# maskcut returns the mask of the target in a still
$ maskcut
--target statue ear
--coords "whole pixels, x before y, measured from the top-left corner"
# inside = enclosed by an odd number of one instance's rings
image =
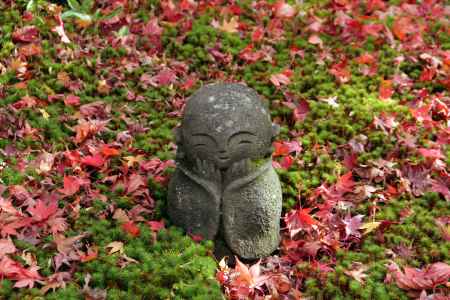
[[[175,137],[175,141],[177,145],[178,145],[182,144],[182,140],[183,140],[182,136],[182,132],[180,127],[177,127],[173,129],[173,132]]]
[[[272,123],[272,138],[276,137],[280,132],[280,126],[278,124],[274,123]]]

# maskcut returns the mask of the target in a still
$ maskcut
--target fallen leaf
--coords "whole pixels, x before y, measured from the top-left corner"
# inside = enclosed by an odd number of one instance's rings
[[[122,229],[126,232],[133,236],[134,237],[136,237],[140,235],[140,230],[138,226],[132,221],[127,222],[122,224]]]
[[[0,239],[0,257],[1,257],[7,254],[11,254],[17,251],[17,250],[14,244],[11,239],[9,237],[5,239]]]
[[[107,253],[112,254],[113,254],[117,252],[120,252],[118,253],[123,254],[124,252],[124,244],[122,242],[118,241],[114,241],[105,246],[106,249],[110,248],[109,252]]]
[[[238,25],[239,27],[238,18],[235,16],[228,21],[225,20],[225,18],[219,28],[221,30],[230,33],[234,33],[238,32]]]
[[[373,221],[375,222],[367,222],[361,225],[360,229],[366,230],[363,233],[363,235],[365,235],[369,233],[378,228],[381,223],[382,222]]]
[[[365,279],[368,275],[363,272],[366,272],[368,270],[368,266],[365,265],[359,262],[353,262],[350,270],[345,270],[344,273],[349,276],[358,281],[359,283],[364,284],[364,281]]]

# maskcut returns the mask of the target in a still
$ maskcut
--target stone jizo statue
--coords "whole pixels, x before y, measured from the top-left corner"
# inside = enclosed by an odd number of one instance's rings
[[[278,133],[279,127],[271,122],[270,116],[257,93],[252,89],[241,84],[221,83],[204,86],[190,97],[186,105],[181,125],[175,132],[177,147],[177,167],[169,185],[168,205],[170,218],[177,225],[182,227],[190,233],[200,235],[207,239],[223,241],[232,252],[245,259],[252,259],[270,255],[279,245],[279,224],[282,206],[282,195],[279,179],[272,166],[271,156],[273,139]]]

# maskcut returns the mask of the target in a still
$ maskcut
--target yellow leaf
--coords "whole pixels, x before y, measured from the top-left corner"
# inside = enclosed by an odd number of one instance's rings
[[[234,33],[238,31],[237,29],[239,24],[237,20],[237,17],[233,17],[228,21],[224,20],[219,28],[223,31],[231,33]]]
[[[47,120],[49,119],[49,114],[43,109],[39,109],[39,110],[41,113],[44,119]]]
[[[112,254],[118,252],[121,254],[124,252],[123,246],[125,245],[123,243],[118,241],[115,241],[110,243],[104,248],[111,248],[109,252],[109,254]]]
[[[367,222],[363,224],[360,228],[361,229],[365,229],[364,233],[363,233],[364,235],[369,233],[378,228],[381,223],[382,222],[373,221],[375,222]]]
[[[126,160],[128,167],[133,167],[135,163],[136,164],[139,164],[144,159],[143,155],[139,155],[135,156],[127,156],[123,158]]]
[[[130,220],[125,211],[119,208],[115,210],[113,217],[113,219],[117,220],[124,223],[129,222]]]

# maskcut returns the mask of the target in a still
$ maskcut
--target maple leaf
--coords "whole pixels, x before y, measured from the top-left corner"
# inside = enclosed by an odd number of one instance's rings
[[[367,276],[368,275],[363,272],[366,272],[369,268],[368,266],[363,264],[359,262],[353,262],[350,270],[345,270],[344,273],[349,276],[350,276],[356,280],[360,283],[363,284],[365,279]]]
[[[128,194],[130,194],[134,192],[140,188],[147,185],[146,180],[146,179],[144,176],[134,173],[132,174],[131,174],[127,183],[126,192]]]
[[[165,226],[164,221],[148,221],[147,223],[150,227],[152,231],[157,232],[158,232],[166,227]]]
[[[318,34],[313,34],[308,38],[308,42],[311,44],[315,45],[319,45],[320,48],[322,48],[323,44],[323,42],[321,38],[320,38]]]
[[[163,32],[163,28],[159,26],[158,21],[159,21],[157,17],[154,17],[150,19],[144,27],[143,26],[142,33],[143,35],[147,35],[153,37],[159,37],[161,36]]]
[[[432,149],[422,148],[418,148],[417,150],[419,154],[425,157],[426,158],[430,158],[434,160],[437,159],[444,159],[445,157],[442,153],[440,149]]]
[[[419,269],[408,267],[403,267],[404,271],[402,272],[399,266],[395,262],[391,261],[389,265],[387,265],[388,272],[384,281],[388,283],[395,281],[398,287],[405,290],[418,290],[431,289],[441,284],[445,284],[450,278],[450,265],[442,262],[438,262],[427,266],[423,269]]]
[[[430,122],[432,121],[431,112],[432,103],[427,105],[424,105],[416,109],[412,108],[410,108],[410,111],[414,118],[419,122],[426,122],[424,121]]]
[[[119,208],[115,210],[113,215],[113,219],[118,220],[120,222],[125,222],[123,223],[130,222],[130,219],[125,211]]]
[[[275,150],[273,154],[274,157],[281,156],[285,156],[293,152],[297,153],[296,154],[296,155],[301,152],[302,148],[298,141],[290,141],[292,142],[286,141],[284,141],[280,142],[276,141],[272,143],[275,149]]]
[[[46,293],[51,289],[54,291],[55,289],[60,288],[65,288],[66,286],[66,282],[69,282],[72,278],[72,276],[70,272],[56,272],[48,277],[43,288],[41,288],[41,292],[45,294]]]
[[[362,220],[364,216],[365,215],[357,215],[353,217],[352,217],[348,214],[342,221],[345,225],[345,240],[349,238],[351,236],[357,237],[357,238],[361,237],[359,230],[362,226]]]
[[[294,161],[294,158],[290,155],[283,157],[280,164],[280,167],[286,170],[290,168],[292,165]]]
[[[123,254],[124,252],[124,244],[122,242],[118,241],[114,241],[105,246],[106,249],[110,248],[109,252],[107,253],[112,254],[119,252],[119,254]]]
[[[248,287],[249,289],[258,288],[268,281],[269,276],[265,275],[261,275],[260,261],[253,265],[249,268],[238,259],[238,257],[235,257],[236,262],[236,266],[234,271],[237,272],[237,277],[234,278],[234,285]]]
[[[334,75],[338,82],[342,84],[350,81],[351,77],[351,73],[348,67],[347,59],[343,59],[343,60],[336,64],[332,65],[329,71],[332,75]]]
[[[425,67],[427,68],[424,68],[419,78],[419,81],[425,82],[430,81],[436,76],[436,72],[437,73],[435,68]]]
[[[52,154],[44,151],[43,153],[39,155],[39,157],[35,160],[39,161],[39,164],[37,169],[36,170],[39,174],[46,173],[50,171],[51,171],[52,167],[53,167],[54,161],[55,156]]]
[[[381,224],[381,222],[373,221],[375,222],[367,222],[361,225],[360,228],[365,230],[363,234],[365,235],[369,233],[378,228]]]
[[[65,32],[64,28],[64,24],[62,20],[61,15],[59,12],[55,17],[56,20],[58,25],[52,28],[51,31],[56,32],[59,36],[60,37],[62,42],[65,43],[71,43],[70,39],[68,37]]]
[[[132,221],[127,222],[122,224],[122,229],[126,232],[133,236],[134,237],[136,237],[140,235],[140,230],[138,226]]]
[[[59,192],[63,193],[66,196],[70,196],[78,192],[78,191],[80,187],[80,181],[77,177],[73,176],[64,176],[64,187],[63,189],[59,189]]]
[[[355,58],[355,61],[360,64],[365,64],[372,65],[376,63],[376,59],[374,55],[370,53],[364,52],[366,53],[361,54],[359,57]]]
[[[23,267],[20,263],[15,261],[11,259],[7,256],[3,256],[0,261],[0,278],[4,277],[8,279],[15,280],[16,282],[14,286],[18,288],[27,286],[31,289],[33,287],[35,282],[43,282],[40,280],[44,279],[38,274],[37,269],[38,271],[39,267],[34,265],[27,269]]]
[[[350,171],[340,177],[334,187],[336,191],[340,193],[344,193],[352,191],[354,186],[355,186],[355,182],[353,180],[353,175],[351,171]]]
[[[79,241],[86,236],[86,234],[82,234],[75,236],[66,238],[64,235],[60,234],[55,234],[53,237],[53,241],[55,242],[58,252],[62,253],[67,255],[73,248],[74,244]]]
[[[56,213],[58,209],[58,205],[57,201],[53,201],[49,203],[48,202],[48,206],[45,201],[39,199],[34,207],[28,207],[27,211],[31,214],[34,220],[39,222],[47,220],[48,218]]]
[[[149,84],[152,86],[157,87],[171,84],[176,82],[177,77],[174,71],[169,68],[164,68],[156,75],[150,78],[147,82],[147,84]]]
[[[120,151],[117,149],[107,146],[108,145],[103,145],[101,149],[101,153],[107,158],[109,157],[116,156],[120,155]]]
[[[293,71],[289,69],[287,69],[282,72],[277,74],[273,74],[270,76],[270,80],[276,87],[280,87],[282,85],[287,85],[290,83],[290,79],[289,78],[293,75]]]
[[[309,231],[315,228],[317,221],[309,214],[312,208],[307,208],[303,209],[301,208],[297,210],[292,210],[285,215],[284,220],[287,226],[289,233],[292,238],[298,233],[304,230]]]
[[[450,188],[449,190],[450,184],[450,175],[445,173],[446,172],[440,172],[440,176],[436,178],[431,180],[431,190],[438,193],[441,193],[447,201],[450,201]]]
[[[86,156],[81,159],[81,163],[87,166],[90,166],[96,168],[100,168],[104,165],[106,161],[103,156],[99,153],[96,154],[91,156]]]
[[[300,101],[299,101],[292,113],[293,117],[293,118],[296,122],[299,121],[301,122],[304,121],[310,111],[310,107],[308,102],[306,100],[302,100]]]
[[[219,27],[219,29],[225,32],[231,33],[235,33],[238,32],[239,22],[238,23],[238,18],[235,16],[228,21],[227,21],[224,19],[222,23]]]
[[[80,105],[80,97],[70,94],[71,95],[67,95],[64,99],[64,104],[68,106],[76,106]]]
[[[251,39],[253,43],[261,41],[264,36],[264,31],[265,33],[264,27],[258,26],[254,29],[254,30],[251,36]]]
[[[279,18],[291,18],[295,16],[296,15],[296,11],[294,7],[283,0],[279,0],[274,4],[273,9],[276,17]]]
[[[79,144],[86,140],[88,137],[93,136],[104,129],[108,121],[104,121],[96,120],[89,121],[82,119],[80,119],[78,124],[72,128],[76,131],[76,135],[74,139],[75,143]]]
[[[399,40],[404,41],[406,40],[409,34],[411,35],[417,32],[416,26],[413,24],[413,20],[411,17],[407,16],[402,16],[395,19],[392,30],[394,34]]]
[[[80,251],[80,261],[83,262],[88,262],[94,260],[98,257],[98,247],[94,245],[94,246],[89,247],[86,254]]]
[[[37,105],[37,100],[35,97],[26,95],[27,96],[24,96],[18,101],[11,105],[14,107],[14,108],[19,110],[23,108],[29,108],[33,107]]]
[[[36,42],[38,38],[39,31],[37,27],[35,26],[25,26],[25,27],[15,30],[12,35],[12,38],[14,42],[22,42],[26,43],[31,42]]]
[[[17,250],[14,244],[11,239],[11,238],[8,237],[7,239],[0,239],[0,257],[4,256],[6,254],[11,254],[17,251]]]
[[[435,221],[442,235],[443,239],[450,242],[450,216],[445,216],[447,217],[442,217],[436,218],[436,220]]]
[[[24,45],[19,48],[19,52],[21,56],[30,57],[34,56],[38,56],[42,54],[42,48],[39,44],[33,43],[25,45]]]
[[[392,80],[382,80],[380,84],[379,91],[379,98],[383,100],[389,99],[394,93],[394,91],[392,87]]]

